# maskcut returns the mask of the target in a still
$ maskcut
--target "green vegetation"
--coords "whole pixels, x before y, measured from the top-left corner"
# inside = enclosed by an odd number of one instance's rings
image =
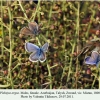
[[[85,44],[89,41],[95,37],[100,37],[100,2],[98,1],[54,1],[56,0],[48,1],[40,1],[36,2],[36,1],[32,2],[31,0],[29,1],[22,1],[18,0],[12,1],[7,1],[1,0],[0,3],[0,25],[1,23],[0,31],[0,88],[7,89],[96,89],[100,88],[100,83],[99,68],[96,68],[96,66],[87,66],[83,64],[84,58],[83,56],[78,58],[75,61],[75,59]],[[35,44],[39,46],[43,45],[45,42],[49,42],[50,46],[48,52],[46,53],[47,59],[46,61],[42,63],[38,62],[34,63],[29,61],[29,56],[30,54],[25,51],[25,41],[28,41]],[[28,26],[28,23],[32,21],[35,21],[41,26],[39,35],[33,37],[29,36],[25,35],[27,36],[20,37],[20,31],[23,27]]]

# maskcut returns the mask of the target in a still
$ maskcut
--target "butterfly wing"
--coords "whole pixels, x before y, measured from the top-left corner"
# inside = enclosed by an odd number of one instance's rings
[[[86,44],[78,56],[78,57],[82,54],[84,54],[88,52],[89,51],[93,51],[91,50],[95,49],[96,45],[100,44],[100,38],[96,38],[94,39],[93,39]]]
[[[31,30],[33,34],[37,35],[38,33],[39,27],[38,29],[38,24],[35,22],[30,22],[28,25],[30,30]]]
[[[40,57],[39,55],[39,60],[40,62],[44,62],[46,60],[46,56],[45,51],[44,53],[42,49],[41,48]]]
[[[37,46],[31,43],[27,42],[25,44],[25,50],[28,52],[33,52],[33,53],[38,51],[40,48]]]
[[[37,62],[39,59],[39,51],[38,50],[34,52],[30,55],[29,60],[32,62]]]
[[[95,47],[95,43],[90,41],[90,42],[87,43],[83,48],[79,54],[78,54],[76,58],[80,57],[80,56],[84,55],[90,51],[92,51]]]
[[[20,32],[20,35],[18,36],[23,37],[25,34],[25,36],[29,35],[33,35],[32,31],[27,27],[23,27]]]
[[[99,53],[97,51],[93,51],[91,55],[91,56],[86,57],[84,61],[86,63],[84,64],[96,65],[98,61]]]
[[[100,38],[95,38],[90,41],[94,42],[100,42]]]
[[[47,52],[49,45],[49,43],[46,43],[40,48],[44,51],[42,52]]]

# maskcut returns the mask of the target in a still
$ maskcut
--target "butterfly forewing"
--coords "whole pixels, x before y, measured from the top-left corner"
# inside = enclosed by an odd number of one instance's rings
[[[27,27],[23,27],[20,32],[21,35],[32,35],[33,34],[31,30]]]
[[[37,35],[38,33],[38,24],[35,22],[30,22],[28,25],[30,30],[31,30],[33,34]]]
[[[45,43],[42,47],[41,49],[45,52],[47,52],[49,45],[49,43]]]
[[[27,43],[29,42],[25,43],[25,48],[27,52],[35,52],[39,50],[40,48],[37,46],[31,43]]]

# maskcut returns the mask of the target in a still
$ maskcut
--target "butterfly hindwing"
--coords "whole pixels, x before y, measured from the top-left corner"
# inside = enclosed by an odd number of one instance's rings
[[[41,51],[39,56],[39,60],[40,62],[44,62],[46,60],[46,56],[45,52],[41,49],[40,48]]]
[[[38,50],[34,52],[30,55],[29,60],[33,62],[37,62],[39,59],[39,51]]]
[[[95,51],[94,50],[91,54],[91,56],[86,57],[84,61],[86,63],[84,64],[96,65],[98,61],[99,53]]]

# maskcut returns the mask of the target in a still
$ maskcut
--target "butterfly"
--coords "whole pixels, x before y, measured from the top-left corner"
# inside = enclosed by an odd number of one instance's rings
[[[97,47],[100,47],[100,38],[96,38],[94,39],[93,39],[86,44],[81,51],[77,56],[76,58],[80,57],[80,56],[85,54],[89,52],[90,51],[94,51],[96,48],[97,50],[95,51],[99,52],[100,52],[100,48]]]
[[[44,62],[46,59],[46,53],[48,49],[49,45],[49,43],[45,43],[42,47],[38,47],[38,46],[32,43],[26,42],[25,44],[25,48],[27,52],[31,52],[33,53],[29,56],[29,60],[33,62],[38,62],[36,61]]]
[[[98,66],[100,63],[100,54],[96,51],[92,51],[91,56],[88,56],[84,59],[84,63],[90,65],[96,65],[98,68]]]
[[[30,22],[28,25],[28,27],[24,27],[21,29],[19,37],[23,37],[24,35],[28,36],[26,35],[38,35],[39,33],[39,27],[37,23],[35,22]]]

